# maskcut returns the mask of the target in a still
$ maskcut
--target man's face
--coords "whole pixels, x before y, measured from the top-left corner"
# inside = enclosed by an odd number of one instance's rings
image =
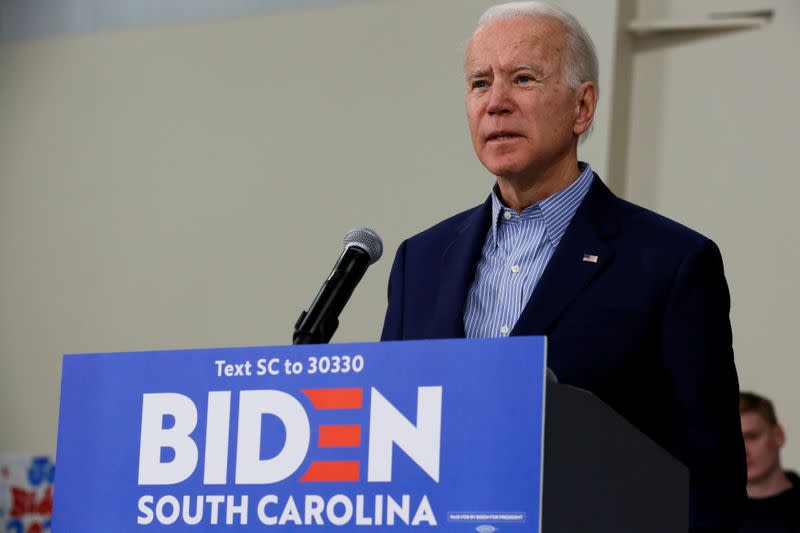
[[[747,474],[749,483],[757,482],[768,477],[776,470],[781,468],[779,455],[780,449],[784,443],[784,435],[780,426],[771,424],[756,412],[746,412],[741,415],[741,423],[747,458]]]
[[[563,62],[566,46],[566,34],[560,23],[548,17],[520,17],[487,23],[474,34],[468,45],[465,67],[467,88],[466,107],[473,145],[479,159],[492,174],[509,178],[544,175],[559,162],[569,157],[579,134],[589,127],[578,119],[581,111],[579,91],[568,86],[563,74]]]

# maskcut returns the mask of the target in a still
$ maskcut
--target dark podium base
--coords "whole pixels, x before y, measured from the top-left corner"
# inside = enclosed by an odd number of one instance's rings
[[[688,531],[688,469],[591,393],[570,386],[547,383],[545,412],[545,446],[543,478],[542,533],[682,533]]]

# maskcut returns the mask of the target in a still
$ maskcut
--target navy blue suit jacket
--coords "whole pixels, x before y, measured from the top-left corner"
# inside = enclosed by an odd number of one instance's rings
[[[673,221],[618,198],[596,177],[510,334],[548,336],[548,365],[562,382],[591,391],[684,463],[690,470],[690,522],[693,528],[735,532],[738,509],[745,498],[746,466],[738,410],[738,381],[733,358],[729,313],[730,301],[720,253],[713,241]],[[489,202],[454,216],[400,244],[390,276],[383,340],[457,338],[465,336],[463,317],[467,296],[490,224],[491,206]],[[597,255],[597,263],[583,260],[584,254]]]

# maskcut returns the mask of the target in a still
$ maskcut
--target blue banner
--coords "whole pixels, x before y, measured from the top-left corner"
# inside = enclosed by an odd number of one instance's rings
[[[377,527],[402,531],[434,527],[446,531],[540,531],[545,355],[544,337],[514,337],[505,339],[424,341],[215,349],[64,356],[57,455],[59,474],[53,507],[53,531],[195,531],[213,527],[235,530],[275,526],[294,531],[347,531]]]

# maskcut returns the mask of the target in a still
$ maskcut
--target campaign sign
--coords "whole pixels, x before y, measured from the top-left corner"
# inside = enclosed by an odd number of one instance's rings
[[[59,479],[54,498],[53,531],[64,532],[242,530],[274,527],[294,531],[414,530],[539,532],[540,526],[545,358],[545,338],[515,337],[503,339],[421,341],[216,349],[108,354],[68,355],[64,356],[57,456]]]
[[[28,454],[10,453],[0,453],[0,531],[7,533],[42,533],[51,531],[51,520],[55,466],[51,458],[47,456],[32,456]]]

